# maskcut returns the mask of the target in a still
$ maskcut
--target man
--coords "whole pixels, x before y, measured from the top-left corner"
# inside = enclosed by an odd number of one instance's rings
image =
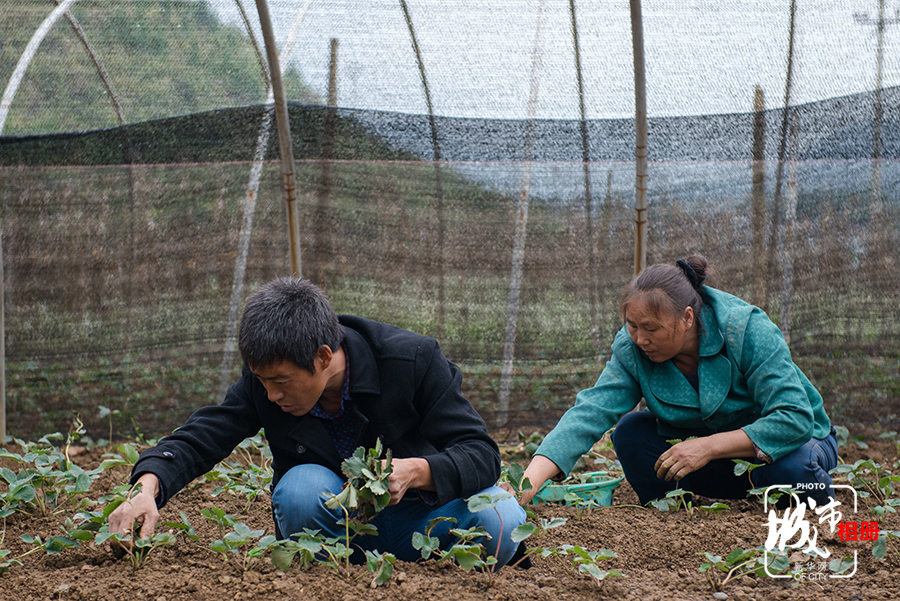
[[[262,286],[248,301],[240,324],[239,347],[244,363],[241,379],[231,387],[221,405],[202,407],[179,429],[142,454],[132,473],[132,483],[141,483],[141,490],[110,515],[110,531],[123,533],[138,522],[142,539],[151,535],[159,518],[158,510],[180,489],[227,457],[241,441],[263,429],[273,454],[272,502],[277,536],[286,537],[308,528],[321,530],[324,536],[340,536],[343,530],[335,524],[343,514],[325,507],[323,492],[337,494],[344,482],[339,465],[358,447],[372,448],[378,438],[393,454],[389,506],[373,520],[380,534],[354,539],[360,548],[392,553],[400,560],[413,561],[422,556],[411,545],[413,531],[423,532],[434,517],[455,517],[455,526],[443,521],[433,532],[447,549],[454,541],[449,528],[483,526],[492,537],[484,545],[504,566],[517,550],[508,534],[525,520],[525,513],[512,498],[498,503],[499,516],[491,510],[471,514],[464,499],[480,492],[503,493],[494,486],[500,471],[500,452],[479,415],[460,391],[461,371],[441,354],[437,341],[399,328],[353,316],[337,316],[322,291],[305,279],[281,278]],[[356,552],[352,558],[362,562],[364,553]]]

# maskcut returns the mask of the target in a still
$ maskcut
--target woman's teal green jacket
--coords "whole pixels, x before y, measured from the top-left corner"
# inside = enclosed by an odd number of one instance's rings
[[[813,438],[826,438],[830,431],[831,423],[823,408],[822,397],[792,360],[789,349],[780,331],[762,310],[732,295],[704,286],[701,295],[704,305],[700,311],[699,394],[670,360],[660,363],[651,362],[632,341],[625,326],[618,332],[612,345],[612,354],[594,387],[578,392],[575,405],[567,411],[535,452],[554,462],[567,475],[581,456],[644,397],[649,411],[658,418],[658,432],[667,438],[680,439],[742,429],[758,449],[774,461],[788,454]]]

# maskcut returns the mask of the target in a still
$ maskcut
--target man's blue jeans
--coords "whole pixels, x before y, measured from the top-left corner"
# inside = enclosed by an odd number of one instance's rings
[[[648,411],[630,412],[621,418],[612,435],[613,444],[626,479],[638,495],[641,505],[663,497],[677,487],[705,497],[728,499],[745,498],[751,488],[764,488],[774,485],[785,484],[793,486],[812,485],[806,494],[820,504],[826,503],[834,494],[832,480],[828,472],[837,465],[837,443],[834,429],[826,439],[812,439],[781,459],[754,469],[751,474],[752,484],[747,475],[734,476],[735,462],[731,459],[716,459],[679,481],[666,481],[657,477],[654,467],[659,456],[672,446],[657,431],[657,418]],[[754,464],[763,463],[755,457],[743,458]]]
[[[413,532],[424,532],[432,519],[439,517],[454,517],[456,522],[439,522],[430,535],[440,539],[442,549],[449,549],[458,539],[448,531],[452,528],[466,529],[481,526],[490,534],[491,540],[481,540],[490,556],[496,555],[500,567],[509,562],[519,545],[510,539],[511,531],[526,521],[525,513],[514,497],[496,503],[497,511],[490,509],[470,514],[465,499],[456,499],[437,507],[431,507],[416,498],[408,498],[383,510],[371,522],[378,530],[378,536],[357,536],[350,545],[357,547],[350,560],[358,563],[365,562],[363,550],[375,550],[393,553],[399,560],[411,562],[421,559],[421,552],[412,546]],[[283,537],[302,532],[304,528],[321,531],[321,535],[327,537],[344,536],[344,529],[335,523],[344,516],[340,510],[333,511],[323,506],[326,498],[322,493],[339,494],[344,482],[342,477],[323,466],[308,464],[291,468],[279,482],[271,496],[276,523]],[[479,492],[495,495],[507,493],[496,486]]]

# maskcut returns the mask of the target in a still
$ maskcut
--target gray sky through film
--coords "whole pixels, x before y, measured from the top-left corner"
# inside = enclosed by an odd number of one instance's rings
[[[749,112],[752,108],[754,85],[761,85],[769,108],[783,103],[791,0],[643,0],[649,115],[660,116]],[[469,0],[407,0],[421,49],[436,113],[447,117],[526,118],[532,56],[541,2],[537,0],[496,0],[488,3]],[[339,39],[338,104],[343,107],[425,114],[425,97],[399,0],[268,0],[278,39],[282,41],[305,5],[292,60],[308,83],[325,96],[328,77],[329,39]],[[859,22],[853,15],[866,12],[872,21],[878,16],[878,0],[797,0],[796,57],[792,105],[874,89],[875,84],[877,27]],[[629,0],[576,0],[588,119],[631,117],[634,104]],[[579,118],[569,0],[544,0],[541,20],[543,40],[538,118]],[[900,84],[900,25],[887,25],[884,38],[884,88]],[[214,8],[230,23],[239,18],[233,0],[213,0]],[[899,0],[886,0],[886,17],[895,18]],[[255,2],[244,0],[248,11],[255,20]]]

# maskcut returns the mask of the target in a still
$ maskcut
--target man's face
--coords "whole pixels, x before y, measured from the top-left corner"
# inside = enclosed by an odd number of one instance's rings
[[[316,369],[315,373],[311,373],[288,360],[283,360],[263,369],[254,369],[253,373],[260,381],[266,390],[268,400],[277,404],[283,412],[299,417],[307,414],[321,397],[328,381],[320,358],[316,357],[314,364]]]

